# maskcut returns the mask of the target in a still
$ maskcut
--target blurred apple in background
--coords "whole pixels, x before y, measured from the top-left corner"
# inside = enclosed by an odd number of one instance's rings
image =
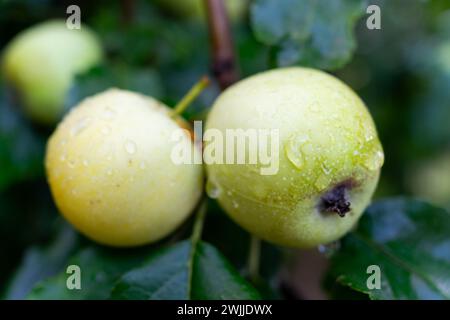
[[[66,96],[76,74],[86,71],[100,61],[102,57],[102,48],[94,33],[84,25],[79,29],[69,29],[64,20],[51,20],[37,25],[23,31],[14,38],[7,46],[3,54],[2,69],[7,81],[17,93],[26,114],[39,124],[52,125],[58,121],[62,115]]]

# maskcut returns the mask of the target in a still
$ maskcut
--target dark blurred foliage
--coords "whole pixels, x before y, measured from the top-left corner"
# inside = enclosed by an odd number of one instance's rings
[[[363,18],[357,30],[358,49],[351,63],[336,74],[358,92],[366,103],[374,118],[385,152],[385,163],[377,196],[408,194],[411,189],[406,183],[409,179],[406,175],[411,172],[407,169],[415,162],[430,159],[450,148],[450,75],[448,67],[450,52],[440,58],[447,62],[447,70],[437,60],[440,47],[450,42],[450,29],[441,21],[449,21],[450,1],[411,1],[405,0],[385,1],[370,1],[382,7],[382,30],[367,30]],[[450,171],[446,174],[450,179]]]
[[[376,197],[411,193],[415,189],[408,185],[411,167],[440,155],[450,148],[450,0],[413,1],[407,0],[374,0],[382,9],[382,30],[367,30],[365,18],[361,19],[357,28],[357,49],[351,62],[334,73],[359,93],[372,113],[384,147],[386,159]],[[161,10],[150,1],[134,1],[134,13],[131,19],[124,14],[122,1],[0,0],[0,51],[20,31],[39,22],[53,18],[66,18],[66,7],[76,2],[82,9],[82,21],[98,33],[107,54],[105,63],[78,77],[67,98],[68,109],[84,97],[111,86],[118,86],[152,95],[173,106],[200,77],[209,72],[209,46],[206,22],[178,19]],[[0,80],[0,294],[5,293],[8,283],[21,281],[11,278],[25,257],[33,256],[60,234],[62,223],[53,204],[44,175],[42,160],[48,129],[38,128],[21,115],[17,101]],[[247,253],[248,235],[235,225],[217,207],[205,222],[211,226],[205,230],[205,238],[217,247],[238,269],[243,267]],[[250,28],[248,18],[232,26],[242,77],[269,68],[270,49],[257,41]],[[214,85],[207,90],[187,113],[190,118],[200,118],[219,92],[218,86]],[[268,245],[263,251],[263,260],[272,261],[263,264],[263,274],[270,279],[274,276],[280,251]],[[67,258],[54,250],[52,256],[55,260]],[[442,174],[450,179],[450,172]],[[31,275],[39,280],[42,275]],[[67,239],[68,248],[73,244]]]

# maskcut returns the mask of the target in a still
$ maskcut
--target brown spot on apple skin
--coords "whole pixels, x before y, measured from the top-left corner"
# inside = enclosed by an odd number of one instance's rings
[[[356,182],[352,179],[348,179],[336,185],[326,192],[320,199],[318,207],[320,212],[327,213],[335,213],[343,218],[347,213],[351,211],[351,203],[348,195],[348,191],[352,189],[356,186]]]

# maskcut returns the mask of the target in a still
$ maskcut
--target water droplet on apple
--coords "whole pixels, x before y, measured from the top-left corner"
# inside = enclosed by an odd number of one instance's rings
[[[307,143],[310,139],[308,135],[307,135],[301,134],[303,135],[296,135],[289,139],[285,145],[285,152],[286,156],[291,163],[298,169],[302,168],[304,164],[304,156],[302,150],[303,147],[305,143]]]
[[[297,169],[301,169],[303,167],[304,161],[303,156],[300,150],[295,150],[289,147],[285,149],[287,158]]]
[[[134,154],[136,152],[137,148],[136,144],[132,141],[131,140],[127,140],[125,143],[124,147],[127,153],[132,154]]]
[[[327,175],[329,175],[330,174],[332,170],[327,166],[325,162],[322,162],[321,165],[322,171]]]
[[[340,242],[338,241],[337,241],[324,245],[319,245],[318,247],[318,251],[323,254],[327,257],[329,257],[331,256],[338,251],[340,247]]]
[[[81,119],[71,128],[71,136],[76,136],[78,135],[89,126],[90,122],[90,118],[89,117],[85,117]]]
[[[103,112],[103,118],[107,120],[111,120],[113,119],[115,115],[115,111],[111,108],[110,107],[106,107]]]
[[[366,142],[368,142],[372,141],[375,137],[374,133],[370,129],[366,129],[364,135]]]
[[[206,192],[210,198],[215,199],[216,199],[220,196],[221,192],[221,189],[214,183],[210,180],[208,180],[206,184]]]
[[[382,151],[381,150],[377,150],[376,152],[370,155],[365,159],[363,163],[365,167],[371,171],[374,171],[379,169],[382,165],[384,161],[384,155]]]

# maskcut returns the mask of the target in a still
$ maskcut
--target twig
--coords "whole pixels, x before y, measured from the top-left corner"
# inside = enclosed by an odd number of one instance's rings
[[[127,26],[131,24],[134,18],[135,1],[133,0],[122,0],[120,1],[121,7],[121,14],[122,22],[124,26]]]
[[[173,112],[174,116],[178,115],[182,115],[180,114],[185,111],[185,110],[200,94],[210,83],[210,81],[208,77],[207,76],[203,76],[188,92],[177,104],[174,108]]]
[[[188,267],[188,296],[190,299],[192,292],[192,284],[194,263],[194,259],[197,248],[200,241],[207,209],[207,202],[204,197],[201,201],[196,214],[192,232],[191,239],[190,237],[191,244],[189,260]]]
[[[218,82],[222,90],[223,90],[235,82],[239,79],[239,74],[237,68],[232,39],[229,20],[223,0],[205,0],[210,37],[212,60],[212,71]]]

